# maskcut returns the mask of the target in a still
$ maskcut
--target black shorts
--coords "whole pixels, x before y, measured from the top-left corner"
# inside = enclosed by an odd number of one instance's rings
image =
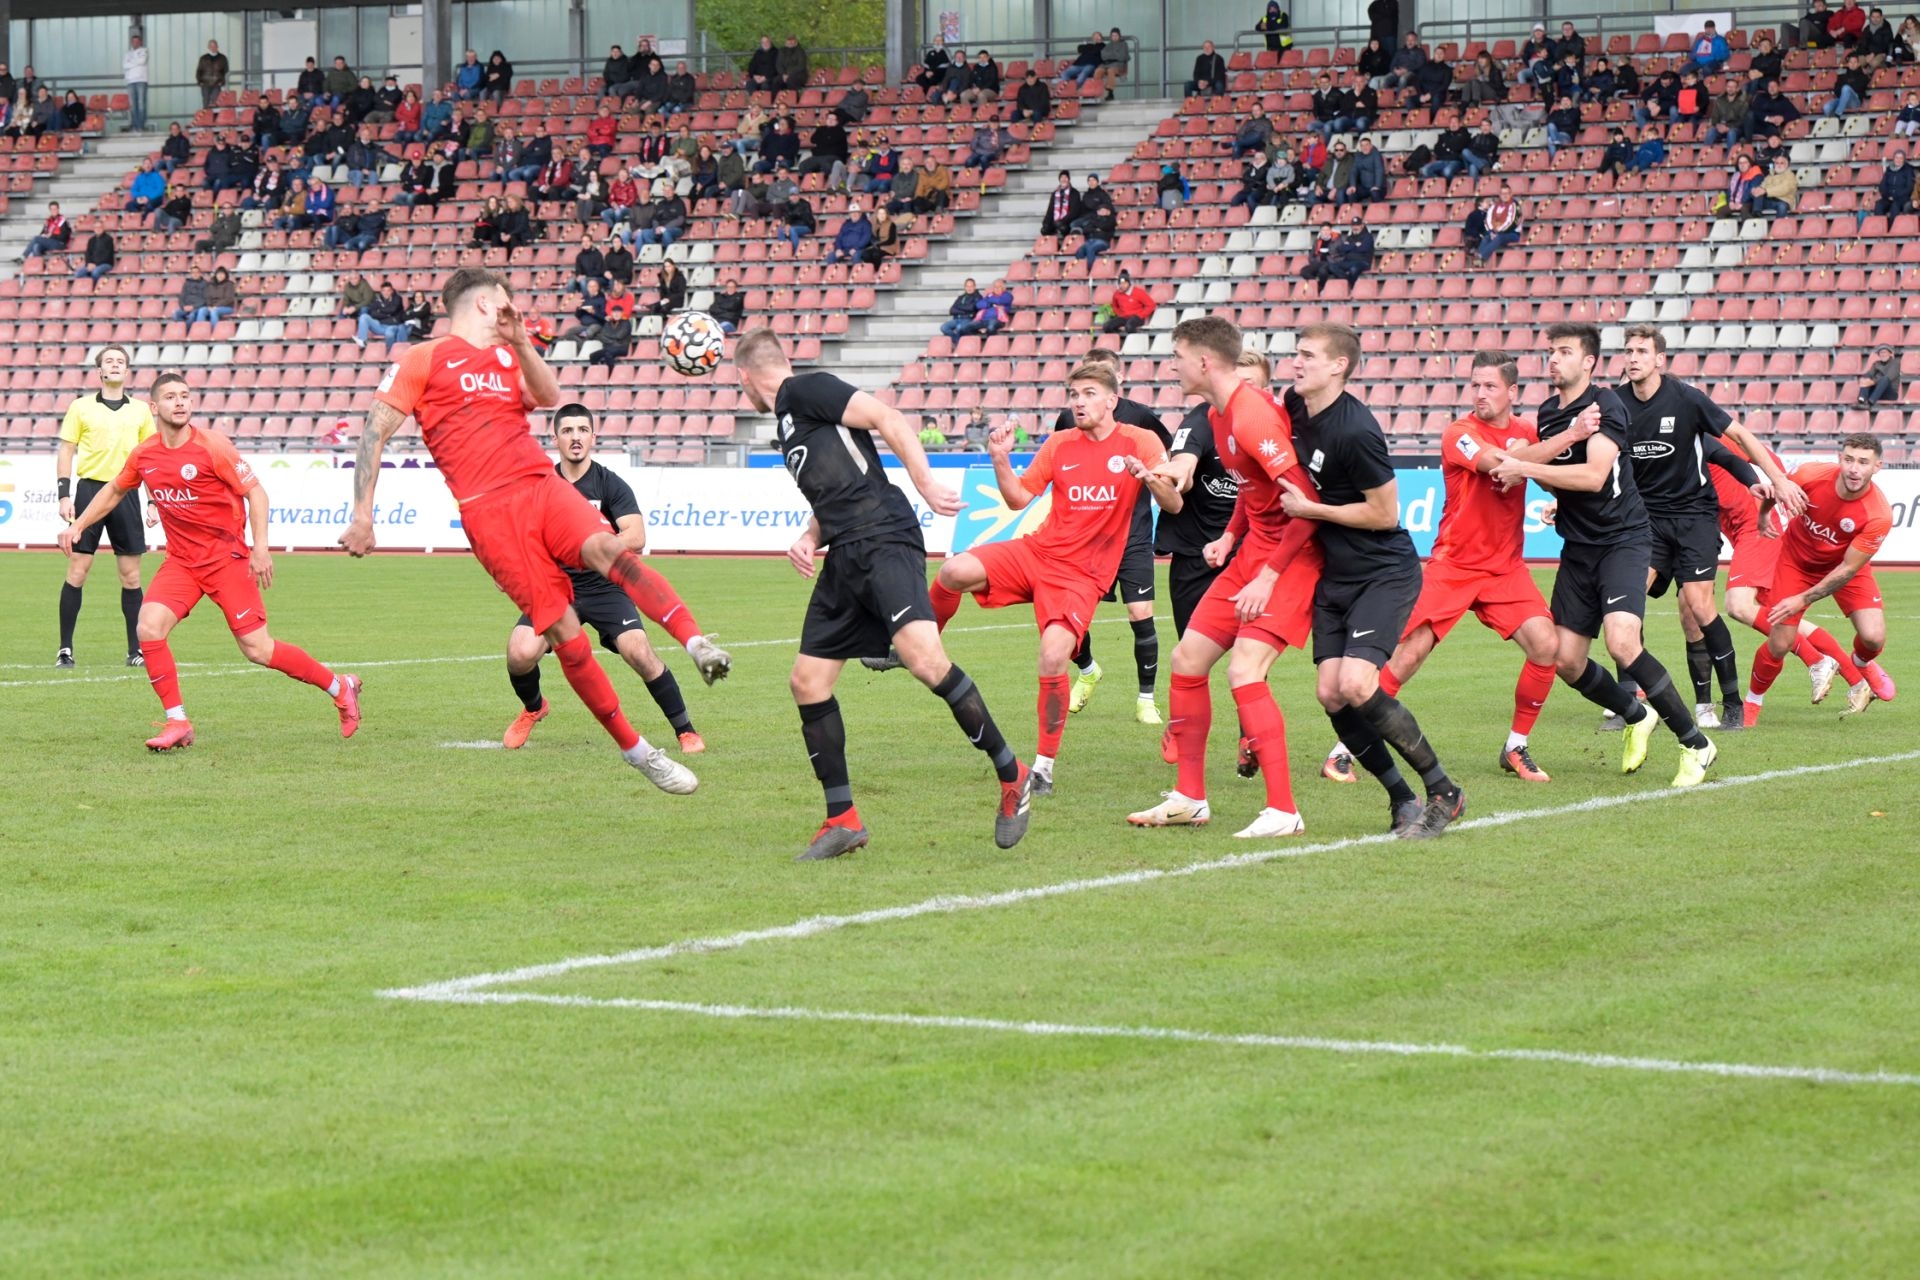
[[[925,547],[912,543],[882,539],[868,539],[830,548],[819,570],[803,624],[799,652],[806,656],[836,660],[885,656],[894,632],[911,621],[935,620],[928,594]]]
[[[1665,579],[1682,584],[1700,581],[1713,581],[1718,574],[1721,537],[1717,513],[1699,514],[1650,515],[1652,537],[1650,564]]]
[[[644,631],[644,623],[637,606],[623,593],[611,588],[583,591],[577,585],[573,609],[583,625],[595,629],[605,650],[618,654],[618,638],[630,631]],[[523,613],[518,620],[517,626],[532,626],[530,617]]]
[[[1383,667],[1397,644],[1420,593],[1422,578],[1417,561],[1410,572],[1354,581],[1335,581],[1322,576],[1316,586],[1313,604],[1313,661],[1316,666],[1323,661],[1344,657],[1359,658]]]
[[[1130,541],[1123,556],[1114,580],[1101,599],[1111,601],[1118,599],[1123,604],[1153,601],[1155,588],[1155,560],[1151,539]]]
[[[1607,613],[1626,612],[1644,618],[1651,540],[1645,535],[1636,535],[1624,542],[1605,545],[1565,543],[1549,606],[1556,624],[1592,639],[1601,635],[1603,618]]]
[[[1172,614],[1177,635],[1183,636],[1196,607],[1212,583],[1225,570],[1225,565],[1218,568],[1208,565],[1202,555],[1175,554],[1171,557],[1169,567],[1169,591]]]
[[[95,555],[104,532],[115,555],[143,555],[147,550],[139,492],[137,488],[128,491],[103,520],[91,525],[76,539],[73,548],[74,554]],[[102,489],[107,487],[105,482],[82,478],[76,482],[73,495],[76,512],[83,512]]]

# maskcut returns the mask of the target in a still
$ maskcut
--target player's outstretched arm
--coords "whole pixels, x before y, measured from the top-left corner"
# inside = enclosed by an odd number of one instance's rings
[[[1389,530],[1400,524],[1396,480],[1362,491],[1363,502],[1332,505],[1312,500],[1298,484],[1283,476],[1278,481],[1284,490],[1282,505],[1287,514],[1297,519],[1332,523],[1352,528],[1370,530]]]
[[[406,415],[383,401],[375,401],[358,443],[354,477],[354,513],[348,527],[338,541],[353,557],[363,557],[375,548],[373,522],[374,495],[385,445],[404,423]]]
[[[957,514],[964,505],[957,491],[936,480],[924,450],[904,416],[898,410],[866,392],[855,392],[842,415],[843,424],[851,428],[869,431],[879,435],[905,468],[911,482],[927,503],[938,515],[949,516]]]
[[[249,557],[249,568],[263,591],[271,586],[273,575],[273,564],[269,546],[269,500],[264,486],[256,482],[245,494],[248,516],[251,547]]]
[[[1185,504],[1182,491],[1178,483],[1163,473],[1164,461],[1151,468],[1139,458],[1129,455],[1125,464],[1130,474],[1143,483],[1161,508],[1171,514],[1178,513]]]
[[[1491,475],[1507,486],[1531,479],[1552,490],[1580,492],[1598,492],[1608,484],[1620,456],[1619,446],[1608,436],[1597,435],[1587,441],[1587,460],[1580,464],[1558,465],[1524,462],[1511,456],[1496,466]]]
[[[85,510],[78,515],[58,536],[58,545],[63,553],[70,553],[74,542],[84,530],[106,517],[118,503],[128,490],[110,482],[98,492]]]
[[[1797,518],[1806,507],[1807,497],[1803,489],[1789,477],[1777,464],[1770,453],[1752,432],[1743,423],[1736,420],[1725,429],[1724,436],[1738,447],[1765,478],[1789,518]]]

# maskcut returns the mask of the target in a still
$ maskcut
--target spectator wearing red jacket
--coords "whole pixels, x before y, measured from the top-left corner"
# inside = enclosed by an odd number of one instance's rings
[[[588,123],[586,131],[586,141],[589,152],[597,159],[603,159],[613,151],[617,139],[618,121],[613,114],[610,104],[603,103],[599,109],[599,114]]]
[[[1829,36],[1838,44],[1850,49],[1857,44],[1866,25],[1866,13],[1858,6],[1858,0],[1843,0],[1842,8],[1830,16],[1828,23]]]
[[[1122,270],[1110,302],[1113,315],[1102,325],[1102,331],[1111,334],[1131,334],[1139,330],[1153,316],[1157,305],[1147,290],[1136,285],[1127,271]]]

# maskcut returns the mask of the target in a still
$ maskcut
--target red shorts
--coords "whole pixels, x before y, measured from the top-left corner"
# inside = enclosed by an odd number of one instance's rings
[[[1498,572],[1459,569],[1438,558],[1426,564],[1421,589],[1402,639],[1424,624],[1432,628],[1437,640],[1443,639],[1468,611],[1503,639],[1509,639],[1526,622],[1536,617],[1552,618],[1548,606],[1524,563]]]
[[[550,629],[573,603],[573,589],[564,567],[584,567],[580,550],[591,536],[612,530],[598,510],[569,483],[553,472],[467,501],[461,508],[462,524],[475,557],[539,633]]]
[[[1727,584],[1729,589],[1752,588],[1765,592],[1770,586],[1776,574],[1782,543],[1781,537],[1766,538],[1760,535],[1756,528],[1741,531],[1739,537],[1733,541],[1733,551]]]
[[[1029,539],[1017,538],[1009,541],[989,543],[970,550],[987,572],[987,588],[972,593],[981,607],[991,609],[1026,603],[1033,606],[1037,626],[1043,631],[1052,624],[1072,630],[1077,640],[1086,634],[1107,585],[1033,551]]]
[[[265,625],[267,618],[261,592],[246,558],[228,558],[197,566],[188,566],[169,555],[145,591],[144,602],[162,605],[183,622],[203,596],[212,599],[221,610],[234,636],[247,635]]]
[[[1312,635],[1313,600],[1324,558],[1316,542],[1308,542],[1295,554],[1275,583],[1265,611],[1252,621],[1241,623],[1231,599],[1264,568],[1275,547],[1272,542],[1250,537],[1208,588],[1189,619],[1188,631],[1196,631],[1228,650],[1242,635],[1279,650],[1304,647]]]
[[[1829,570],[1811,570],[1782,557],[1775,570],[1770,588],[1762,591],[1758,599],[1762,612],[1760,620],[1764,622],[1766,612],[1776,602],[1801,593],[1815,585],[1824,578]],[[1860,571],[1831,597],[1844,615],[1850,615],[1859,610],[1884,608],[1882,595],[1870,565]],[[1783,620],[1781,625],[1796,625],[1804,614],[1795,614]]]

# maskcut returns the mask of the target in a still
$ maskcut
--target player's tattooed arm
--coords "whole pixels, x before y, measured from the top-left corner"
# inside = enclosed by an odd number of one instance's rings
[[[1770,611],[1768,617],[1769,626],[1781,626],[1785,620],[1803,612],[1813,604],[1834,594],[1841,589],[1867,565],[1871,557],[1869,553],[1850,547],[1846,552],[1841,563],[1818,582],[1800,593],[1777,602]]]
[[[404,423],[406,415],[383,401],[374,401],[358,443],[354,475],[354,516],[338,542],[354,557],[365,556],[375,547],[373,524],[374,495],[385,445]]]

